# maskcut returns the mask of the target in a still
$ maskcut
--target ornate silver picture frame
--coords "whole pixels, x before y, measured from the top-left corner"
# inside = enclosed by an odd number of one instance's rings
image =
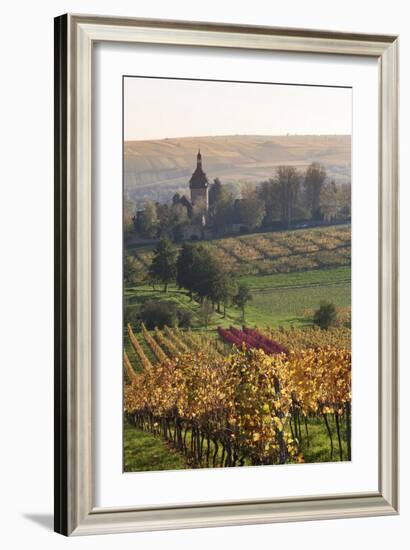
[[[389,515],[398,513],[398,158],[398,36],[389,36],[341,33],[311,30],[239,26],[234,25],[76,15],[63,15],[55,19],[55,531],[64,535],[77,535],[307,520]],[[379,383],[379,489],[373,493],[298,497],[292,498],[233,501],[206,504],[124,508],[99,508],[94,506],[92,371],[93,358],[92,289],[93,285],[92,248],[93,205],[92,200],[92,84],[93,70],[92,55],[94,44],[103,42],[135,43],[308,53],[365,56],[377,60],[379,77]]]

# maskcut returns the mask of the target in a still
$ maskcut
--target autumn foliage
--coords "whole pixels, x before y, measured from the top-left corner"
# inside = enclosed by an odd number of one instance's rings
[[[143,367],[135,376],[129,374],[129,365],[125,357],[125,367],[128,374],[124,400],[125,412],[130,422],[139,428],[162,436],[171,445],[185,455],[187,463],[195,467],[240,466],[246,464],[275,464],[303,460],[299,450],[301,434],[301,419],[311,415],[323,418],[326,423],[329,415],[334,415],[338,423],[338,435],[341,420],[350,421],[351,382],[351,352],[344,348],[320,347],[304,350],[288,350],[256,331],[243,328],[228,331],[238,339],[228,355],[223,355],[210,345],[201,347],[198,335],[169,329],[160,335],[155,331],[155,338],[143,328],[143,334],[159,361],[152,367]],[[158,340],[164,343],[169,355],[158,352]]]

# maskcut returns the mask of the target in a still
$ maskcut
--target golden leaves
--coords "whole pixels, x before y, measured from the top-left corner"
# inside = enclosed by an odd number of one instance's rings
[[[178,416],[184,421],[194,423],[207,433],[213,433],[247,449],[263,463],[272,463],[279,460],[280,441],[284,441],[289,457],[298,457],[298,445],[289,434],[289,419],[295,408],[304,414],[329,413],[339,413],[351,398],[351,354],[348,349],[329,346],[291,350],[288,355],[267,355],[261,350],[237,350],[227,356],[221,355],[211,343],[200,345],[200,335],[167,329],[166,337],[159,331],[155,331],[156,339],[142,326],[143,336],[159,360],[154,366],[146,367],[141,374],[132,374],[125,356],[125,367],[133,383],[125,386],[124,397],[125,410],[130,413],[144,411],[156,418]],[[166,346],[171,358],[167,357],[158,342]],[[129,327],[130,342],[136,339]],[[189,339],[196,343],[192,348]]]

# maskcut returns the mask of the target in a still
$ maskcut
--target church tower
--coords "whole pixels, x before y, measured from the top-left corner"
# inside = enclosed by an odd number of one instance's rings
[[[199,204],[203,204],[204,208],[207,213],[208,209],[208,193],[209,183],[206,175],[202,168],[202,158],[200,150],[198,150],[197,159],[197,164],[196,169],[193,173],[189,182],[191,201],[192,205]]]

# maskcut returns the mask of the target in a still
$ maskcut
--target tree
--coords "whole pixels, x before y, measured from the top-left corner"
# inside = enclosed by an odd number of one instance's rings
[[[139,308],[134,305],[127,305],[129,306],[125,306],[123,315],[124,317],[124,325],[125,327],[128,323],[132,325],[137,325],[140,321],[140,313]]]
[[[351,219],[351,182],[343,184],[338,186],[339,195],[339,199],[338,201],[340,210],[340,214],[341,218],[346,219]]]
[[[281,209],[281,221],[285,223],[288,228],[290,228],[293,216],[293,212],[296,206],[298,198],[300,186],[301,175],[297,169],[291,166],[278,166],[275,180],[278,186]]]
[[[188,290],[192,300],[192,295],[194,287],[194,263],[195,249],[197,245],[190,243],[184,243],[179,254],[177,261],[177,268],[176,281],[179,288],[184,288]]]
[[[201,325],[204,325],[207,330],[210,321],[211,321],[212,317],[214,314],[214,309],[212,303],[207,299],[205,299],[202,303],[198,311],[198,315]]]
[[[138,267],[138,263],[133,256],[127,254],[125,257],[123,270],[124,284],[127,286],[134,286],[142,283],[143,277],[141,272]]]
[[[211,269],[208,275],[209,279],[208,290],[208,297],[212,303],[217,305],[217,312],[221,314],[220,305],[222,303],[224,307],[223,315],[225,318],[226,312],[226,307],[228,304],[230,299],[235,293],[236,289],[236,285],[233,280],[231,274],[227,272],[225,268],[217,261],[213,260],[211,264]]]
[[[200,301],[208,298],[213,306],[217,306],[218,313],[221,313],[221,302],[224,306],[224,316],[226,312],[226,307],[231,297],[235,293],[236,287],[231,275],[225,267],[214,254],[206,247],[197,247],[195,251],[192,274],[193,283],[192,287],[195,294],[199,297]]]
[[[155,301],[149,300],[142,305],[139,314],[139,318],[149,330],[153,330],[155,327],[162,328],[165,326],[173,326],[177,325],[178,311],[176,304],[170,301]]]
[[[244,224],[251,231],[260,226],[266,214],[266,210],[264,202],[258,198],[257,193],[253,192],[249,193],[240,200],[238,208],[239,217],[240,223]]]
[[[134,220],[133,216],[135,212],[135,205],[131,200],[124,199],[123,216],[123,227],[124,237],[126,240],[129,236],[130,238],[134,232],[134,225],[133,220]]]
[[[238,288],[237,294],[233,298],[235,304],[242,312],[242,322],[245,322],[245,309],[248,302],[252,300],[252,296],[249,287],[241,283]]]
[[[219,313],[221,302],[224,306],[224,315],[226,310],[226,306],[234,293],[236,288],[231,276],[224,267],[207,246],[202,244],[184,243],[179,254],[177,262],[177,273],[176,280],[179,287],[187,289],[192,299],[194,293],[202,304],[207,298],[213,306],[216,304]]]
[[[304,188],[306,200],[306,205],[310,213],[311,218],[315,220],[321,219],[321,192],[326,180],[326,171],[324,167],[317,162],[313,162],[308,168],[305,175],[304,184]]]
[[[188,217],[187,208],[185,207],[181,204],[173,204],[171,208],[172,220],[172,225],[174,226],[186,223],[188,221]]]
[[[139,224],[140,230],[142,236],[148,238],[152,238],[156,236],[158,229],[158,219],[156,205],[151,201],[146,201],[144,206],[144,210],[141,215],[139,220]]]
[[[265,217],[263,221],[263,225],[269,225],[274,221],[280,219],[281,214],[280,195],[280,188],[278,182],[271,178],[270,179],[261,183],[257,190],[259,198],[264,202],[265,206]]]
[[[334,181],[332,181],[323,186],[320,197],[321,209],[325,221],[330,221],[336,218],[338,214],[339,208],[339,192],[337,187]]]
[[[192,311],[184,308],[178,308],[177,310],[178,326],[184,328],[190,328],[192,324],[192,319],[193,315]]]
[[[219,178],[215,178],[212,185],[210,186],[209,191],[209,206],[211,214],[212,216],[216,204],[219,200],[222,194],[222,184]]]
[[[228,191],[224,185],[221,189],[220,194],[213,207],[212,214],[212,220],[214,228],[216,234],[223,234],[229,227],[233,223],[234,219],[234,206],[235,200],[233,194]]]
[[[183,228],[189,221],[188,217],[187,208],[181,204],[172,204],[170,211],[169,228],[169,234],[171,234],[173,238],[174,242],[180,242],[183,238]]]
[[[200,244],[184,243],[179,254],[177,262],[177,272],[176,281],[179,288],[185,288],[188,292],[192,300],[192,295],[198,291],[198,276],[200,273],[201,260],[202,256],[206,255],[206,251],[204,246]]]
[[[159,241],[154,252],[154,256],[149,271],[149,275],[153,281],[158,281],[164,285],[164,292],[166,292],[169,284],[175,281],[177,270],[177,251],[168,240],[163,239]]]
[[[232,302],[234,297],[238,291],[238,287],[236,281],[228,274],[225,287],[224,286],[224,291],[222,299],[223,307],[223,317],[226,318],[226,309],[228,305]]]
[[[171,208],[166,204],[162,204],[156,203],[156,209],[158,221],[157,223],[158,233],[158,238],[166,238],[172,234],[172,217],[173,219]]]
[[[202,302],[205,297],[210,295],[210,290],[212,275],[214,268],[214,259],[208,248],[202,244],[184,243],[177,261],[177,274],[176,278],[178,287],[188,289],[191,299],[194,293]]]
[[[210,299],[212,304],[216,304],[218,295],[217,294],[218,290],[213,288],[217,280],[219,272],[219,262],[207,247],[202,245],[196,245],[194,249],[194,259],[192,267],[192,289],[202,303],[206,298]]]
[[[337,313],[335,305],[331,302],[326,301],[322,301],[318,310],[315,311],[314,315],[313,322],[322,329],[327,329],[337,323]]]

